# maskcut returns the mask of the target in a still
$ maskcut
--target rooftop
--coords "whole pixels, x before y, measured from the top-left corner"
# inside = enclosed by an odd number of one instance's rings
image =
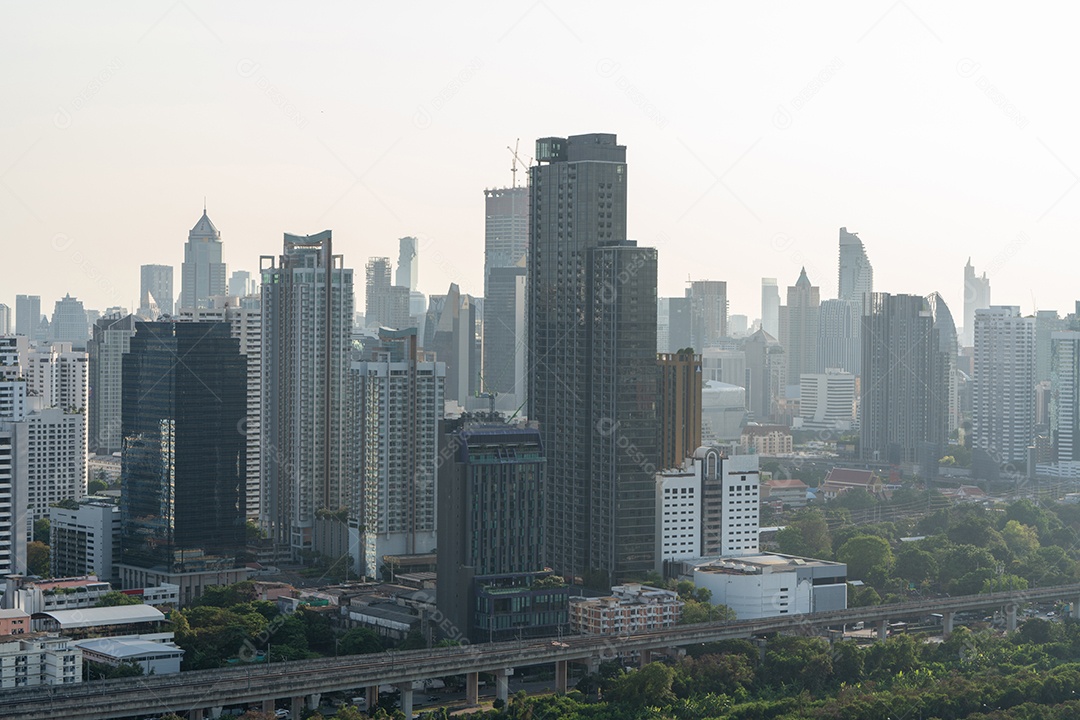
[[[35,617],[50,617],[58,623],[63,629],[71,629],[93,627],[103,625],[115,625],[145,622],[159,622],[165,619],[164,614],[159,610],[149,605],[134,605],[99,608],[87,608],[72,610],[62,610],[52,611],[36,614]]]
[[[96,638],[75,643],[80,648],[99,654],[119,659],[128,659],[140,657],[172,655],[185,652],[173,643],[159,643],[146,640],[134,639]]]

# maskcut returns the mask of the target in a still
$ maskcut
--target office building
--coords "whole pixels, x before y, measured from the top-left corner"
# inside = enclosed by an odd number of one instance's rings
[[[391,263],[388,257],[374,257],[369,259],[366,268],[366,290],[365,323],[368,328],[386,327],[393,329],[405,329],[412,326],[410,311],[410,291],[408,286],[391,285]]]
[[[264,521],[276,545],[299,559],[301,551],[312,549],[315,514],[320,510],[336,511],[348,507],[353,494],[353,406],[350,396],[348,368],[353,314],[353,270],[344,267],[342,256],[333,254],[330,230],[311,236],[285,235],[283,254],[278,258],[263,256],[260,261],[262,280],[263,394],[261,430],[263,434]]]
[[[820,288],[811,285],[803,267],[795,285],[787,287],[787,304],[780,309],[780,335],[779,340],[784,349],[787,381],[790,385],[797,385],[802,374],[821,371],[818,365],[818,352],[820,309]]]
[[[1053,474],[1069,477],[1080,477],[1080,330],[1058,331],[1052,335],[1052,358],[1050,416],[1050,430],[1053,447],[1054,463]],[[1040,474],[1045,470],[1040,466]]]
[[[173,315],[175,298],[173,280],[174,268],[170,265],[162,265],[153,264],[140,266],[140,306],[137,314],[144,320],[156,320],[163,315]]]
[[[479,313],[475,298],[467,294],[462,294],[456,282],[451,284],[446,295],[431,296],[424,325],[425,331],[423,345],[424,351],[435,352],[437,360],[446,364],[445,399],[467,407],[470,400],[479,390],[479,373],[480,347],[476,330]]]
[[[180,302],[180,308],[190,308],[207,307],[211,297],[227,294],[226,275],[226,266],[222,259],[222,246],[221,233],[209,219],[204,206],[204,212],[196,224],[189,232],[188,240],[184,248],[184,260],[182,266],[182,282]]]
[[[480,391],[499,394],[495,401],[496,407],[513,414],[525,401],[526,387],[525,371],[526,355],[526,295],[529,206],[528,188],[521,187],[485,190],[485,278],[482,320],[483,361],[482,365],[483,381]]]
[[[28,433],[26,423],[0,418],[0,576],[26,573],[27,538],[29,531],[29,516],[25,509],[28,503]]]
[[[687,294],[691,304],[691,317],[692,347],[700,353],[706,348],[718,346],[722,338],[728,337],[727,323],[728,309],[726,282],[722,281],[701,280],[691,282]]]
[[[656,251],[626,242],[626,149],[609,133],[537,140],[537,164],[530,168],[529,320],[530,416],[538,421],[548,462],[545,510],[547,559],[556,572],[601,588],[654,567],[654,474],[656,461]]]
[[[136,318],[132,314],[119,317],[108,316],[99,320],[94,324],[92,338],[88,345],[89,397],[88,429],[89,435],[89,451],[94,454],[108,455],[121,450],[122,377],[123,355],[129,351],[130,339],[134,334]]]
[[[784,357],[784,349],[778,341],[760,328],[744,341],[743,348],[745,367],[745,379],[742,384],[746,391],[747,400],[746,406],[751,418],[759,422],[767,422],[778,412],[777,403],[778,399],[783,397],[786,384],[786,365]]]
[[[206,586],[232,583],[244,579],[246,571],[239,569],[237,559],[246,543],[243,475],[245,447],[244,436],[237,431],[245,416],[247,363],[227,323],[138,322],[123,363],[121,515],[121,557],[118,571],[125,589],[167,582],[181,586],[182,603],[196,598]]]
[[[474,642],[513,639],[523,632],[526,636],[549,635],[567,623],[568,586],[544,573],[543,510],[544,453],[539,432],[534,426],[507,424],[501,415],[477,420],[446,420],[440,435],[440,465],[438,483],[438,608]]]
[[[120,508],[116,503],[94,498],[84,498],[75,509],[57,506],[48,508],[48,516],[50,523],[50,561],[52,577],[69,577],[91,575],[108,580],[117,578],[116,565],[119,559],[121,528]]]
[[[89,334],[89,325],[86,312],[81,301],[68,295],[60,300],[56,301],[50,327],[52,341],[70,343],[74,348],[85,349]]]
[[[418,276],[418,240],[414,237],[401,237],[399,241],[399,256],[395,279],[395,285],[405,287],[411,292],[417,290]]]
[[[359,570],[367,576],[379,577],[386,556],[419,555],[434,552],[436,545],[436,478],[438,470],[438,425],[444,414],[446,364],[437,361],[433,353],[419,350],[415,328],[404,331],[381,330],[379,345],[370,351],[366,360],[352,362],[349,375],[355,405],[350,416],[355,418],[356,477],[351,484],[357,494],[350,500],[350,527],[356,539],[349,544]]]
[[[263,507],[262,466],[262,404],[263,396],[262,373],[262,306],[253,302],[244,302],[243,298],[233,296],[219,297],[211,298],[212,307],[181,311],[180,320],[204,323],[211,322],[228,322],[232,336],[238,340],[247,366],[245,375],[246,391],[246,411],[244,421],[236,428],[245,438],[245,466],[243,470],[245,494],[244,508],[247,519],[256,523],[260,522]]]
[[[1049,381],[1051,374],[1052,334],[1068,329],[1067,321],[1059,316],[1056,310],[1038,310],[1035,314],[1035,351],[1036,355],[1035,366],[1035,382]]]
[[[242,270],[232,271],[229,279],[228,288],[228,295],[232,297],[243,298],[254,295],[258,295],[258,280],[254,277],[250,271]]]
[[[749,325],[749,320],[746,315],[738,314],[733,315],[729,315],[728,322],[728,333],[730,337],[735,338],[743,337],[748,333]]]
[[[691,351],[679,354],[660,354],[657,361],[659,373],[658,392],[658,415],[660,434],[658,450],[659,454],[659,468],[676,468],[701,445],[702,431],[702,356]]]
[[[11,307],[5,304],[0,303],[0,336],[5,335],[15,334],[15,330],[13,322],[12,311]]]
[[[999,466],[1011,463],[1026,463],[1027,450],[1034,437],[1035,411],[1035,371],[1036,319],[1031,317],[1021,317],[1019,307],[995,306],[976,310],[974,320],[974,361],[972,407],[972,448],[975,453],[985,453],[992,464]]]
[[[658,322],[657,331],[657,353],[676,353],[680,350],[693,347],[693,342],[691,318],[691,301],[689,297],[658,298],[657,311]]]
[[[47,339],[38,333],[42,320],[40,296],[34,295],[17,295],[15,307],[15,334],[26,336],[30,341]]]
[[[775,338],[779,336],[779,316],[781,301],[778,284],[776,278],[761,278],[761,308],[760,329],[764,330],[767,334]]]
[[[873,293],[870,313],[863,318],[862,340],[863,348],[860,411],[860,451],[863,459],[897,464],[916,463],[928,474],[928,466],[943,455],[953,413],[958,411],[955,376],[956,340],[955,328],[947,307],[936,294],[929,297]]]
[[[741,428],[746,420],[746,391],[742,386],[706,379],[703,384],[702,397],[702,444],[727,444],[740,438]]]
[[[977,276],[969,257],[964,269],[964,313],[962,335],[959,341],[962,347],[972,347],[974,340],[975,314],[978,309],[989,308],[991,304],[991,291],[990,282],[985,272],[981,276]]]
[[[740,620],[841,610],[847,608],[847,566],[842,563],[770,553],[731,558],[706,559],[699,562],[686,564],[696,588],[707,589],[711,594],[711,603],[727,605]]]
[[[847,300],[833,299],[821,302],[819,315],[818,356],[817,367],[819,371],[837,369],[859,376],[861,367],[861,342],[862,306],[859,302]]]
[[[799,415],[794,425],[796,429],[824,431],[833,435],[848,433],[854,428],[856,416],[856,379],[853,374],[835,369],[828,369],[825,373],[803,374],[800,381],[800,396]]]
[[[873,291],[873,270],[862,242],[856,233],[849,233],[845,226],[839,229],[839,249],[838,298],[859,304],[863,315],[869,313],[871,305],[871,295]]]

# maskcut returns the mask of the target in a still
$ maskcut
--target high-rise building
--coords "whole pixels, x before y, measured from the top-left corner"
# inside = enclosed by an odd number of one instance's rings
[[[299,557],[301,552],[312,548],[315,513],[320,510],[337,511],[348,506],[354,491],[350,484],[352,469],[352,404],[350,400],[348,371],[353,313],[353,270],[344,267],[342,256],[333,254],[330,230],[311,236],[285,235],[283,254],[278,258],[263,256],[260,260],[262,279],[263,395],[261,428],[263,435],[264,520],[276,544]]]
[[[760,328],[743,342],[745,378],[742,384],[746,391],[746,408],[752,419],[758,422],[768,422],[777,412],[777,400],[783,396],[786,385],[786,365],[783,346],[773,337]]]
[[[364,530],[356,545],[356,560],[365,575],[377,577],[386,555],[415,555],[433,552],[436,546],[436,483],[438,468],[438,425],[443,416],[446,366],[427,351],[420,352],[415,328],[402,331],[384,330],[380,332],[380,344],[371,350],[366,360],[352,362],[350,370],[351,393],[354,399],[355,437],[357,479],[351,484],[357,494],[351,501],[351,527]]]
[[[15,334],[12,318],[12,313],[11,309],[8,305],[0,303],[0,335],[4,335]]]
[[[53,343],[27,350],[23,362],[24,376],[28,379],[27,395],[37,399],[37,408],[57,407],[69,412],[85,412],[88,401],[88,357],[86,352],[73,350],[70,343]]]
[[[626,243],[627,187],[626,151],[613,134],[593,134],[559,138],[543,138],[536,142],[537,164],[530,169],[529,321],[529,415],[538,422],[548,462],[545,505],[546,558],[557,573],[585,580],[595,587],[609,587],[612,581],[650,571],[654,565],[654,491],[652,475],[656,461],[656,251]]]
[[[40,305],[40,296],[34,295],[16,295],[15,334],[27,336],[30,340],[46,339],[39,334],[42,317]]]
[[[850,233],[843,226],[839,231],[839,263],[838,298],[861,304],[863,316],[869,312],[873,287],[873,270],[862,242],[856,233]]]
[[[743,337],[747,335],[749,327],[749,319],[746,315],[740,314],[729,315],[728,322],[728,333],[730,337],[735,338]]]
[[[1052,334],[1068,328],[1066,320],[1060,317],[1056,310],[1038,310],[1035,314],[1035,326],[1036,330],[1035,343],[1036,358],[1035,363],[1035,383],[1049,380],[1051,375]]]
[[[0,417],[0,576],[15,574],[26,574],[27,540],[29,529],[29,515],[26,511],[28,500],[28,450],[27,423],[19,421],[13,421]]]
[[[728,337],[727,325],[728,305],[725,281],[700,280],[691,282],[687,295],[691,303],[692,346],[700,353],[706,348],[718,346],[722,338]]]
[[[140,272],[140,307],[138,313],[140,317],[150,320],[155,320],[162,315],[173,315],[175,299],[173,281],[173,265],[141,265]]]
[[[226,266],[222,259],[222,245],[221,234],[208,217],[205,208],[201,218],[189,232],[189,237],[184,249],[184,260],[182,266],[182,282],[180,302],[180,308],[207,307],[211,297],[227,294],[226,275]]]
[[[228,285],[228,292],[229,296],[242,298],[258,294],[258,283],[257,279],[253,277],[250,271],[242,270],[238,270],[231,273]]]
[[[1052,337],[1052,368],[1050,414],[1050,429],[1056,464],[1064,470],[1063,474],[1073,477],[1080,475],[1080,330],[1056,331]]]
[[[658,298],[657,309],[658,322],[657,331],[657,353],[675,353],[680,350],[693,347],[691,316],[691,301],[689,297]]]
[[[974,267],[969,257],[964,269],[964,313],[962,335],[960,341],[961,347],[972,347],[974,340],[975,314],[978,309],[991,307],[991,291],[990,282],[985,272],[980,276],[976,276]]]
[[[27,467],[28,489],[27,505],[35,520],[48,517],[50,505],[66,500],[77,500],[85,496],[87,479],[87,462],[85,413],[66,411],[58,407],[36,409],[27,414],[25,421],[27,428]]]
[[[800,380],[800,402],[797,426],[808,430],[823,430],[836,433],[847,433],[853,428],[856,417],[856,379],[853,374],[836,369],[830,368],[823,373],[803,374]]]
[[[479,389],[479,345],[476,332],[478,311],[475,300],[470,295],[462,294],[456,283],[451,283],[447,295],[430,297],[428,312],[424,324],[425,332],[423,348],[436,354],[436,359],[446,364],[445,398],[466,406],[469,400]]]
[[[485,252],[483,322],[482,332],[483,346],[483,393],[498,393],[495,406],[513,413],[525,400],[526,329],[525,290],[527,271],[529,204],[528,187],[485,190]]]
[[[861,343],[862,307],[860,303],[848,300],[831,299],[821,302],[818,341],[818,361],[817,366],[820,370],[839,369],[857,376],[861,373]]]
[[[366,292],[365,323],[368,328],[385,327],[395,329],[405,329],[411,325],[410,314],[410,292],[407,287],[391,285],[392,266],[389,257],[371,257],[366,265]]]
[[[659,354],[657,362],[659,371],[658,394],[658,415],[660,431],[658,451],[659,462],[658,467],[662,469],[679,467],[702,443],[702,355],[691,352],[677,354]]]
[[[761,311],[760,328],[774,338],[779,337],[779,316],[781,301],[778,284],[776,278],[761,278]]]
[[[445,420],[440,437],[438,564],[437,604],[440,610],[473,642],[512,639],[521,631],[526,635],[550,634],[567,621],[568,588],[536,585],[544,575],[543,511],[544,453],[538,428],[522,425],[508,425],[500,417],[483,420]]]
[[[121,450],[122,375],[123,355],[129,351],[131,337],[135,334],[135,315],[127,315],[120,317],[105,317],[94,323],[92,340],[88,343],[89,395],[89,451],[94,454],[110,455]]]
[[[236,582],[247,574],[237,568],[237,558],[246,544],[243,481],[245,441],[237,429],[245,417],[245,378],[248,366],[227,323],[138,322],[123,362],[121,513],[121,557],[119,571],[124,587],[142,587],[168,581],[181,586],[181,601],[191,601],[206,585]]]
[[[51,339],[56,342],[62,342],[71,343],[74,347],[84,349],[89,338],[89,326],[86,311],[81,301],[68,295],[61,299],[56,301],[51,326]]]
[[[236,430],[245,436],[245,466],[244,470],[245,512],[248,520],[258,523],[262,516],[262,500],[263,490],[261,478],[262,434],[262,318],[261,305],[253,302],[244,302],[243,298],[235,296],[213,298],[213,308],[184,309],[179,317],[183,321],[228,323],[232,336],[240,341],[240,351],[246,359],[246,411],[244,420]]]
[[[58,506],[50,507],[48,515],[50,522],[50,563],[52,575],[60,578],[92,575],[104,580],[116,579],[116,563],[119,559],[121,527],[119,506],[115,502],[98,499],[84,499],[76,509]]]
[[[932,476],[930,465],[942,456],[957,403],[955,375],[956,341],[955,325],[945,304],[936,293],[929,297],[873,293],[870,313],[863,318],[862,340],[863,348],[860,413],[860,450],[863,458],[896,464],[918,463],[924,476]]]
[[[1035,318],[1021,316],[1019,308],[1014,306],[996,306],[976,309],[974,320],[974,356],[972,406],[972,448],[974,453],[986,453],[993,465],[1027,462],[1027,449],[1034,437],[1035,411]]]
[[[418,240],[414,237],[401,237],[399,241],[399,256],[395,279],[395,285],[405,287],[410,291],[416,290],[418,281]]]
[[[797,385],[802,374],[819,372],[818,358],[820,313],[820,288],[812,286],[803,267],[795,285],[787,287],[787,304],[780,309],[780,335],[779,340],[784,349],[785,354],[787,382],[791,385]]]

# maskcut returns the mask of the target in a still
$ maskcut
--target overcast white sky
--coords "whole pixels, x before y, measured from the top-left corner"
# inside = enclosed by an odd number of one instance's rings
[[[67,291],[96,308],[137,305],[139,264],[173,263],[178,293],[183,244],[206,199],[210,216],[222,232],[229,269],[256,269],[259,254],[278,254],[283,232],[310,234],[330,227],[348,265],[361,270],[369,255],[396,255],[400,235],[421,237],[420,287],[440,294],[451,280],[482,294],[483,189],[511,183],[509,146],[520,136],[522,158],[531,158],[535,137],[613,131],[628,148],[630,237],[659,248],[660,295],[681,295],[687,278],[727,280],[732,312],[757,317],[762,275],[793,285],[803,264],[824,298],[836,295],[838,227],[860,232],[874,266],[876,291],[943,293],[959,323],[962,318],[962,268],[968,256],[991,276],[994,303],[1070,311],[1076,298],[1080,186],[1077,12],[1062,5],[989,7],[925,2],[632,4],[564,2],[414,3],[212,3],[6,3],[0,9],[0,211],[5,239],[0,267],[0,301],[12,305],[16,293],[40,294],[45,313]]]

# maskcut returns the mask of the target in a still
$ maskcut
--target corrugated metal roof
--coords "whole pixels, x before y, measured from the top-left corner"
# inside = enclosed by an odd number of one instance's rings
[[[97,626],[102,625],[114,625],[145,622],[163,621],[165,617],[161,611],[151,606],[139,604],[123,606],[50,611],[34,615],[36,617],[49,616],[59,623],[62,629],[71,629]]]

